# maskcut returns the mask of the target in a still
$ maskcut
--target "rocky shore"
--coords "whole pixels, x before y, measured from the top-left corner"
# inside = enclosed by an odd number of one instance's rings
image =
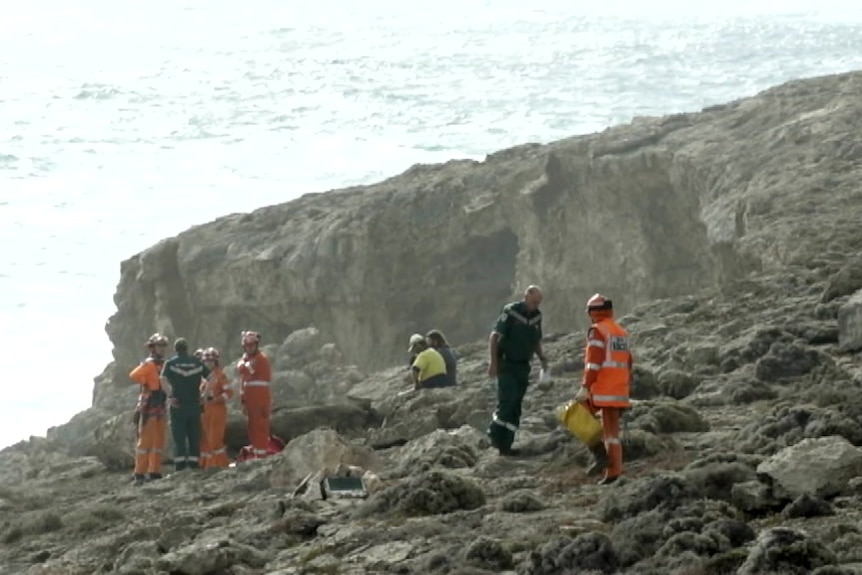
[[[788,83],[757,96],[694,114],[640,120],[592,136],[498,152],[483,163],[455,162],[438,167],[417,167],[376,187],[317,195],[193,229],[125,262],[110,328],[116,359],[96,381],[93,407],[48,434],[0,451],[0,573],[53,574],[488,574],[862,574],[862,240],[862,98],[862,72]],[[281,455],[223,470],[183,473],[136,488],[130,483],[133,391],[123,377],[151,331],[194,337],[217,332],[225,349],[242,328],[262,329],[276,370],[274,431],[291,441]],[[637,370],[625,434],[626,478],[602,488],[582,474],[589,454],[557,424],[555,409],[571,397],[581,377],[584,297],[595,290],[620,293],[621,321],[633,334]],[[500,304],[531,280],[546,288],[547,351],[555,379],[530,385],[516,458],[500,458],[483,436],[495,400],[482,341]],[[460,360],[458,389],[407,391],[400,354],[410,333],[436,326],[452,334]],[[429,244],[421,214],[448,219],[431,251],[448,281],[411,289],[389,278],[411,275],[398,253]],[[320,482],[326,477],[362,477],[368,497],[340,497]],[[240,415],[232,412],[227,439],[233,452],[246,443]],[[204,265],[227,280],[224,294],[201,295],[209,280]],[[596,236],[613,246],[603,262],[589,242]],[[385,250],[351,265],[362,249]],[[490,253],[510,254],[510,261],[485,262]],[[399,213],[401,225],[386,219],[389,208]],[[258,281],[242,280],[251,268]]]

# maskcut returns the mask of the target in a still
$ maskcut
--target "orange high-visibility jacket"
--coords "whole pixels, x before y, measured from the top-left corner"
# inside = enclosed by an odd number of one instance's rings
[[[630,350],[630,338],[628,332],[609,318],[605,318],[593,325],[588,332],[585,353],[584,385],[589,389],[591,402],[597,407],[629,407],[630,383],[633,359]]]
[[[150,356],[143,361],[130,372],[129,376],[132,382],[141,386],[141,391],[139,395],[137,409],[144,411],[159,411],[163,410],[165,406],[164,395],[161,391],[160,375],[163,362],[161,358]]]
[[[230,382],[227,376],[224,372],[221,367],[214,367],[212,381],[213,382],[203,381],[200,388],[201,394],[205,399],[209,396],[218,403],[224,403],[233,396],[233,391],[230,386]]]
[[[270,394],[269,385],[272,377],[270,360],[263,352],[259,351],[252,355],[244,354],[237,364],[237,370],[241,380],[240,394],[244,403],[254,403],[269,402]]]

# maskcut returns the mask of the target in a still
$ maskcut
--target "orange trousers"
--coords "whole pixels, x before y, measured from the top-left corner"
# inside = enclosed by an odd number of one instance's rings
[[[138,438],[135,456],[135,475],[140,476],[147,474],[161,476],[162,453],[165,445],[167,421],[165,415],[141,417],[138,426]]]
[[[622,475],[623,471],[623,452],[620,434],[620,429],[621,409],[614,407],[601,407],[602,412],[603,438],[608,458],[608,466],[605,476],[607,478],[618,477]]]
[[[270,431],[271,399],[269,387],[247,387],[243,393],[244,407],[247,419],[247,431],[249,442],[252,447],[254,458],[262,458],[267,456],[267,448],[269,443]]]
[[[202,420],[202,426],[200,456],[200,468],[221,467],[228,467],[230,462],[226,452],[224,441],[227,419],[227,408],[224,402],[211,401],[205,404]]]
[[[584,403],[594,414],[601,411],[601,417],[603,429],[603,440],[608,459],[608,467],[605,473],[605,478],[620,477],[623,472],[623,453],[622,444],[620,436],[620,421],[622,412],[622,408],[612,407],[601,407],[593,405],[590,401]]]

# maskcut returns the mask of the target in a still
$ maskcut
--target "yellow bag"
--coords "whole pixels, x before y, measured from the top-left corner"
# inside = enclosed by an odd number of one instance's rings
[[[587,407],[580,403],[571,401],[560,407],[557,414],[560,421],[571,433],[587,446],[591,446],[600,441],[602,434],[602,425]]]

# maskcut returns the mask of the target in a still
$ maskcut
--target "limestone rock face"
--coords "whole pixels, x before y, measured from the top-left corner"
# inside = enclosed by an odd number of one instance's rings
[[[481,162],[462,160],[433,166],[419,165],[376,185],[307,195],[288,203],[222,218],[165,240],[123,262],[115,300],[118,309],[107,325],[116,361],[114,384],[123,389],[128,369],[140,359],[142,342],[153,330],[210,343],[236,356],[241,329],[260,330],[266,343],[281,342],[294,331],[314,325],[324,340],[335,343],[347,362],[365,370],[403,361],[408,334],[439,326],[456,344],[485,336],[501,305],[531,282],[546,288],[546,330],[582,328],[584,300],[595,291],[607,291],[622,310],[647,301],[691,293],[699,288],[722,285],[755,270],[771,270],[789,264],[812,264],[830,254],[859,252],[858,207],[862,205],[857,169],[862,150],[857,131],[862,113],[862,72],[787,83],[753,97],[689,114],[635,119],[632,123],[546,145],[529,144],[494,153]]]

